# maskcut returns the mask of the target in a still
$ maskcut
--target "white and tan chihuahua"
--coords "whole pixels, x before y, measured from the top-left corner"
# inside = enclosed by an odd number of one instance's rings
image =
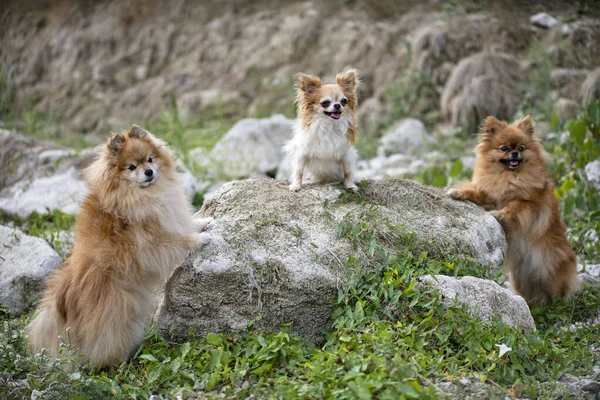
[[[344,182],[346,188],[355,188],[355,168],[357,153],[354,146],[358,134],[355,112],[358,103],[357,88],[360,82],[357,71],[352,69],[336,76],[336,84],[322,85],[320,78],[312,75],[298,74],[296,86],[297,120],[291,140],[286,144],[285,149],[291,159],[293,170],[289,190],[298,191],[302,188],[303,178],[306,183]]]

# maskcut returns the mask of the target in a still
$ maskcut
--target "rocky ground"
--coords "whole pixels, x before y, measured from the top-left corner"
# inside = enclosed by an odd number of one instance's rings
[[[600,71],[600,21],[593,3],[548,2],[515,6],[510,2],[316,2],[258,3],[131,1],[21,3],[11,0],[0,6],[0,167],[0,398],[239,398],[591,398],[599,394],[600,274]],[[23,331],[48,273],[70,254],[74,215],[87,192],[82,174],[108,130],[125,129],[135,121],[173,145],[187,194],[201,214],[216,218],[209,231],[212,240],[202,253],[191,254],[169,279],[152,329],[132,361],[110,371],[93,372],[81,367],[68,374],[43,354],[26,355]],[[530,114],[550,156],[549,167],[585,285],[573,299],[543,307],[526,304],[507,284],[501,266],[507,250],[505,237],[496,219],[473,204],[450,201],[442,189],[472,173],[476,126],[488,113],[507,119]],[[329,78],[346,67],[360,68],[365,83],[360,97],[359,190],[353,194],[336,185],[309,185],[297,194],[286,189],[290,169],[281,150],[294,122],[292,79],[294,72],[310,72]],[[65,359],[78,356],[65,346]]]

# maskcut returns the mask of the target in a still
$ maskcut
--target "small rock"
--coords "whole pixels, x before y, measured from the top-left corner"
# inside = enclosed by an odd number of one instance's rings
[[[600,192],[600,160],[596,160],[589,163],[585,166],[585,174],[587,178],[587,182],[594,187],[596,191]]]
[[[534,15],[530,17],[530,22],[537,26],[548,29],[551,28],[560,22],[555,18],[548,14],[544,12],[540,12],[540,13]]]
[[[588,383],[587,383],[582,386],[582,390],[585,391],[595,394],[600,392],[600,383],[598,382],[592,381]]]
[[[17,229],[0,226],[0,267],[0,304],[15,314],[21,314],[33,301],[38,298],[43,288],[43,284],[49,273],[60,265],[62,261],[60,256],[42,239],[26,235]]]
[[[525,300],[520,296],[516,295],[509,290],[501,287],[493,281],[467,276],[459,278],[441,275],[423,276],[419,278],[419,285],[427,284],[440,291],[445,305],[452,305],[456,301],[465,304],[472,314],[486,322],[491,320],[493,316],[498,316],[508,325],[512,327],[520,327],[528,331],[535,330],[535,324]]]
[[[586,264],[585,267],[581,264],[577,264],[578,271],[582,272],[584,271],[589,275],[593,277],[598,278],[600,277],[600,264]]]
[[[556,116],[563,120],[570,119],[576,117],[580,109],[580,105],[575,101],[569,99],[563,98],[559,98],[554,105],[554,112]]]
[[[408,118],[397,122],[383,135],[380,141],[381,145],[378,151],[379,156],[388,156],[392,154],[409,154],[420,148],[424,147],[427,144],[435,141],[433,137],[427,130],[422,122],[416,119]]]

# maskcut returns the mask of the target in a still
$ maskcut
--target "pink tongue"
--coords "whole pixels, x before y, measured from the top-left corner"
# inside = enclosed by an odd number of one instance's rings
[[[510,163],[511,166],[516,166],[520,163],[516,160],[511,160]]]
[[[331,116],[332,117],[336,119],[339,119],[341,115],[341,113],[334,112],[330,114]]]

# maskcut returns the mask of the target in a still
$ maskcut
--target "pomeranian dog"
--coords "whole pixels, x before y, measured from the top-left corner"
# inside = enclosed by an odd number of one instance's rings
[[[292,191],[299,191],[302,187],[303,180],[309,183],[343,182],[347,188],[355,188],[355,167],[357,156],[354,146],[358,133],[355,112],[358,102],[357,89],[360,82],[357,71],[353,69],[336,76],[336,84],[322,85],[320,78],[302,73],[298,75],[296,84],[297,122],[295,126],[292,139],[286,144],[285,149],[294,167],[289,188]]]
[[[456,200],[469,200],[481,206],[492,213],[504,228],[508,242],[508,252],[505,261],[513,288],[530,303],[546,303],[556,297],[566,298],[579,289],[581,283],[577,274],[575,254],[568,242],[565,225],[560,216],[558,201],[554,194],[554,184],[549,178],[545,165],[546,155],[540,142],[533,137],[534,130],[531,119],[527,116],[509,125],[489,116],[483,124],[479,143],[475,150],[476,158],[472,182],[461,182],[448,192]]]
[[[127,360],[132,352],[141,342],[157,303],[157,290],[191,251],[201,249],[207,241],[207,233],[202,233],[211,219],[194,219],[189,204],[179,180],[171,153],[166,144],[135,124],[130,130],[112,135],[100,156],[85,172],[90,193],[84,201],[77,219],[75,243],[71,254],[62,267],[52,273],[34,318],[28,327],[28,343],[30,352],[36,353],[45,348],[51,356],[60,357],[60,340],[71,344],[82,352],[93,367],[100,368],[116,365]]]

